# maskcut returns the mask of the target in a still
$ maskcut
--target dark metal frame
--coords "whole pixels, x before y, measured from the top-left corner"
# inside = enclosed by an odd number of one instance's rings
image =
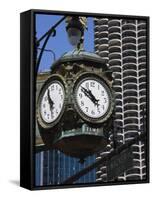
[[[127,184],[144,183],[149,183],[149,115],[150,117],[149,110],[149,51],[149,17],[143,16],[116,15],[109,14],[91,13],[76,12],[62,11],[38,10],[34,9],[21,13],[21,77],[21,126],[20,149],[20,179],[21,177],[20,184],[21,186],[31,190],[61,188],[68,188],[94,186]],[[60,185],[35,186],[34,182],[35,182],[35,134],[35,112],[36,104],[35,100],[36,82],[36,76],[42,54],[36,64],[36,50],[38,46],[39,40],[35,43],[35,14],[58,15],[65,16],[69,15],[76,16],[99,17],[104,17],[120,19],[141,19],[146,20],[147,24],[147,85],[146,83],[147,90],[147,106],[146,139],[146,151],[147,175],[147,179],[138,181],[128,181],[124,182],[120,181],[116,182],[94,183],[86,184],[71,184],[67,181]],[[42,52],[44,51],[45,47],[50,36],[55,34],[55,26],[53,26],[44,36],[39,39],[43,40],[45,36],[46,39],[42,48]],[[137,137],[126,145],[129,146],[134,142],[135,142],[139,139],[143,139],[145,135],[142,135]],[[128,147],[125,146],[120,149],[116,148],[115,152],[120,150]],[[37,69],[35,68],[37,63]],[[27,56],[25,59],[25,54]],[[26,42],[24,41],[26,38]]]

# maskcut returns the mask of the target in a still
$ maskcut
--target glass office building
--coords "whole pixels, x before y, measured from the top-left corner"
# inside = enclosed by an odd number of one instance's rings
[[[60,184],[64,181],[69,177],[73,175],[77,172],[79,171],[90,164],[95,161],[95,156],[91,156],[88,158],[86,160],[83,164],[80,164],[78,159],[73,158],[69,157],[58,151],[54,150],[50,151],[44,151],[36,154],[36,166],[35,170],[36,180],[36,186],[47,185],[56,185]],[[95,182],[96,178],[96,174],[95,170],[94,170],[84,176],[83,176],[75,183],[91,183]]]

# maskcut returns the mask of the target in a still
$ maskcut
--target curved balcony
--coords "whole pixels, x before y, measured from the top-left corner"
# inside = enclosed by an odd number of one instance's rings
[[[126,130],[125,128],[124,134],[128,134],[132,133],[134,136],[134,133],[136,137],[137,132],[138,134],[137,128],[136,126],[136,130],[128,129],[128,126]],[[129,137],[130,137],[130,136],[129,135]]]
[[[121,40],[121,34],[117,32],[113,32],[115,33],[112,33],[108,35],[109,39],[109,41],[116,39],[117,40]]]
[[[115,32],[116,34],[116,32],[120,33],[121,32],[121,28],[117,26],[110,26],[112,27],[108,27],[108,31],[110,34]]]
[[[109,65],[112,66],[121,66],[121,60],[117,59],[112,59],[114,60],[109,60]]]
[[[127,77],[123,77],[123,84],[127,83],[132,82],[137,84],[137,81],[136,77],[132,76],[125,76]]]
[[[144,29],[142,29],[138,31],[138,37],[146,36],[146,30]]]
[[[131,83],[129,84],[127,84],[123,86],[123,90],[124,92],[127,91],[131,91],[132,90],[137,91],[137,86],[134,82],[133,84]]]
[[[126,175],[128,178],[131,174],[131,173],[136,175],[140,175],[140,172],[141,168],[139,164],[138,166],[134,166],[132,169],[128,170]]]
[[[142,37],[138,38],[138,42],[139,44],[142,43],[146,42],[146,36],[140,36]]]
[[[127,89],[123,91],[123,95],[126,96],[130,96],[128,97],[133,96],[137,96],[137,89]]]
[[[117,85],[113,87],[115,91],[116,92],[121,93],[122,91],[122,90],[121,86],[117,86]]]
[[[108,43],[104,44],[99,44],[99,51],[106,51],[107,50],[108,52]]]
[[[136,70],[137,68],[137,67],[136,63],[127,63],[123,64],[122,68],[123,66],[123,70]]]
[[[122,31],[122,38],[129,37],[134,37],[135,39],[136,35],[136,31],[132,30],[124,30],[126,31]]]
[[[136,51],[134,50],[129,49],[131,50],[126,49],[128,50],[124,50],[122,55],[124,56],[122,57],[129,57],[127,56],[136,57]]]
[[[146,49],[142,49],[138,51],[138,56],[140,57],[145,56],[146,58]]]
[[[117,81],[115,78],[114,83],[114,87],[117,87],[122,85],[122,81],[117,79]],[[114,67],[115,73],[118,69],[119,71],[117,72],[120,72],[121,69],[118,67],[117,69],[116,67],[116,71]]]
[[[136,112],[129,112],[131,111],[127,112],[124,114],[124,119],[127,119],[132,117],[133,118],[138,118],[138,113]]]
[[[146,109],[147,96],[145,95],[141,96],[139,98],[140,105],[140,109],[143,110],[145,108]]]
[[[132,69],[129,70],[129,69],[125,70],[123,72],[123,77],[130,76],[137,77],[137,71]]]
[[[109,54],[109,59],[113,60],[114,59],[119,59],[120,61],[121,57],[121,53],[117,52],[114,52]]]
[[[142,76],[146,76],[146,68],[139,70],[139,76],[141,77]]]
[[[123,21],[122,30],[136,30],[136,26],[135,23],[124,23]]]
[[[133,104],[135,105],[137,102],[137,97],[130,98],[132,97],[127,97],[126,99],[125,97],[123,101],[124,105]]]
[[[127,56],[123,58],[123,64],[130,63],[136,63],[136,57],[134,56]]]
[[[139,70],[144,69],[146,69],[146,62],[143,62],[139,63],[138,67],[139,65]]]
[[[133,86],[134,87],[138,85],[136,80],[136,76],[133,80],[132,82],[132,80],[130,81],[129,82],[124,80],[123,84],[123,88],[128,88],[132,87]],[[129,77],[124,77],[124,79],[129,80],[127,78]],[[129,86],[130,87],[128,87],[128,86]]]
[[[100,51],[99,49],[99,54],[103,59],[105,59],[103,58],[108,59],[108,51]]]
[[[122,92],[120,92],[116,91],[115,94],[115,100],[117,101],[121,101],[122,103]],[[121,86],[120,88],[122,89]]]
[[[122,105],[123,104],[118,104],[115,109],[116,113],[123,115],[122,114],[122,110],[123,112],[122,108],[123,110]]]
[[[105,38],[100,38],[99,40],[99,44],[108,44],[108,38],[107,37]]]
[[[138,46],[138,50],[146,50],[146,42],[141,42],[143,43],[139,43]]]
[[[137,29],[140,30],[146,30],[146,22],[142,22],[138,24]]]
[[[130,138],[124,138],[124,141],[127,142],[128,142],[134,139],[133,137],[128,137]]]
[[[131,114],[134,113],[138,113],[138,107],[134,109],[124,109],[124,114],[129,114],[129,116],[131,112]]]
[[[120,92],[116,92],[115,95],[116,98],[114,98],[119,100],[121,98],[122,100],[122,93]]]
[[[101,32],[108,31],[108,25],[106,24],[102,24],[104,25],[99,26],[99,31]]]
[[[139,95],[144,96],[146,95],[146,89],[141,89],[139,93]]]
[[[132,180],[136,180],[134,181],[139,180],[141,179],[141,175],[136,173],[133,173],[126,176],[126,178],[127,181],[130,180],[128,181]]]
[[[99,18],[97,19],[99,24],[99,25],[103,25],[108,24],[108,18]]]
[[[99,34],[99,26],[95,24],[94,29],[94,33],[97,37],[97,34]]]
[[[121,114],[119,118],[117,116],[116,118],[116,114],[114,119],[116,123],[116,125],[123,127],[121,125],[123,122],[123,118]]]
[[[113,39],[115,38],[111,39],[109,39],[109,46],[111,47],[112,46],[116,46],[120,47],[121,45],[121,40],[119,39],[115,39],[117,38]]]
[[[146,75],[141,75],[139,78],[139,82],[141,83],[142,82],[146,82]]]
[[[138,110],[138,104],[127,104],[125,105],[124,106],[124,110],[125,112],[130,114],[130,112],[137,112]]]
[[[113,26],[119,26],[119,28],[121,24],[121,20],[115,19],[110,19],[108,22],[108,26],[112,27]]]
[[[108,31],[102,31],[104,32],[99,32],[98,37],[101,38],[108,38]]]
[[[126,141],[129,140],[133,139],[138,135],[137,130],[136,132],[132,132],[126,133],[124,131],[124,138]]]
[[[146,95],[139,97],[140,104],[141,103],[143,103],[141,104],[146,103]]]
[[[122,49],[123,51],[127,50],[131,50],[136,51],[136,44],[132,43],[126,43],[122,45]]]
[[[131,100],[134,99],[133,101],[138,99],[137,98],[136,96],[132,96],[128,97],[130,96],[126,96],[124,97],[123,98],[123,102],[126,101],[130,100],[131,97]]]
[[[125,118],[124,119],[124,123],[128,125],[131,124],[135,124],[133,125],[138,124],[138,117],[127,117]]]
[[[137,44],[136,43],[136,38],[134,37],[124,37],[122,40],[122,45],[129,43]]]
[[[99,45],[99,38],[95,38],[94,42],[96,42],[94,43]]]
[[[123,25],[128,24],[128,25],[133,24],[135,25],[136,21],[137,20],[129,19],[123,19],[122,22]]]
[[[109,46],[108,48],[110,53],[120,53],[121,51],[121,47],[119,46]]]

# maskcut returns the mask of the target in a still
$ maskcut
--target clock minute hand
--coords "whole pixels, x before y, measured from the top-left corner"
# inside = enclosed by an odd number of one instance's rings
[[[85,95],[86,96],[92,101],[92,98],[87,89],[81,86],[81,90]]]

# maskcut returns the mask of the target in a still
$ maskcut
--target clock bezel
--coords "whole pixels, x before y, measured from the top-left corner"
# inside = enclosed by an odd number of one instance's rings
[[[73,94],[74,106],[76,111],[82,119],[88,123],[95,124],[100,124],[106,121],[111,115],[113,111],[114,106],[114,102],[113,91],[110,86],[106,79],[100,75],[97,74],[93,72],[86,72],[78,76],[74,84],[73,90]],[[77,101],[77,90],[80,84],[84,81],[89,80],[89,79],[93,79],[100,82],[103,86],[107,92],[108,94],[109,100],[109,104],[108,108],[106,112],[103,116],[97,118],[93,118],[85,114],[80,107]]]
[[[63,77],[60,75],[51,75],[45,82],[42,87],[39,94],[37,104],[37,120],[40,126],[45,129],[49,129],[53,127],[58,124],[62,117],[64,113],[66,102],[66,84]],[[60,113],[57,118],[53,121],[49,123],[45,122],[41,114],[41,105],[42,99],[46,90],[49,86],[50,84],[57,82],[61,85],[61,88],[62,86],[64,92],[64,96],[63,105]]]

